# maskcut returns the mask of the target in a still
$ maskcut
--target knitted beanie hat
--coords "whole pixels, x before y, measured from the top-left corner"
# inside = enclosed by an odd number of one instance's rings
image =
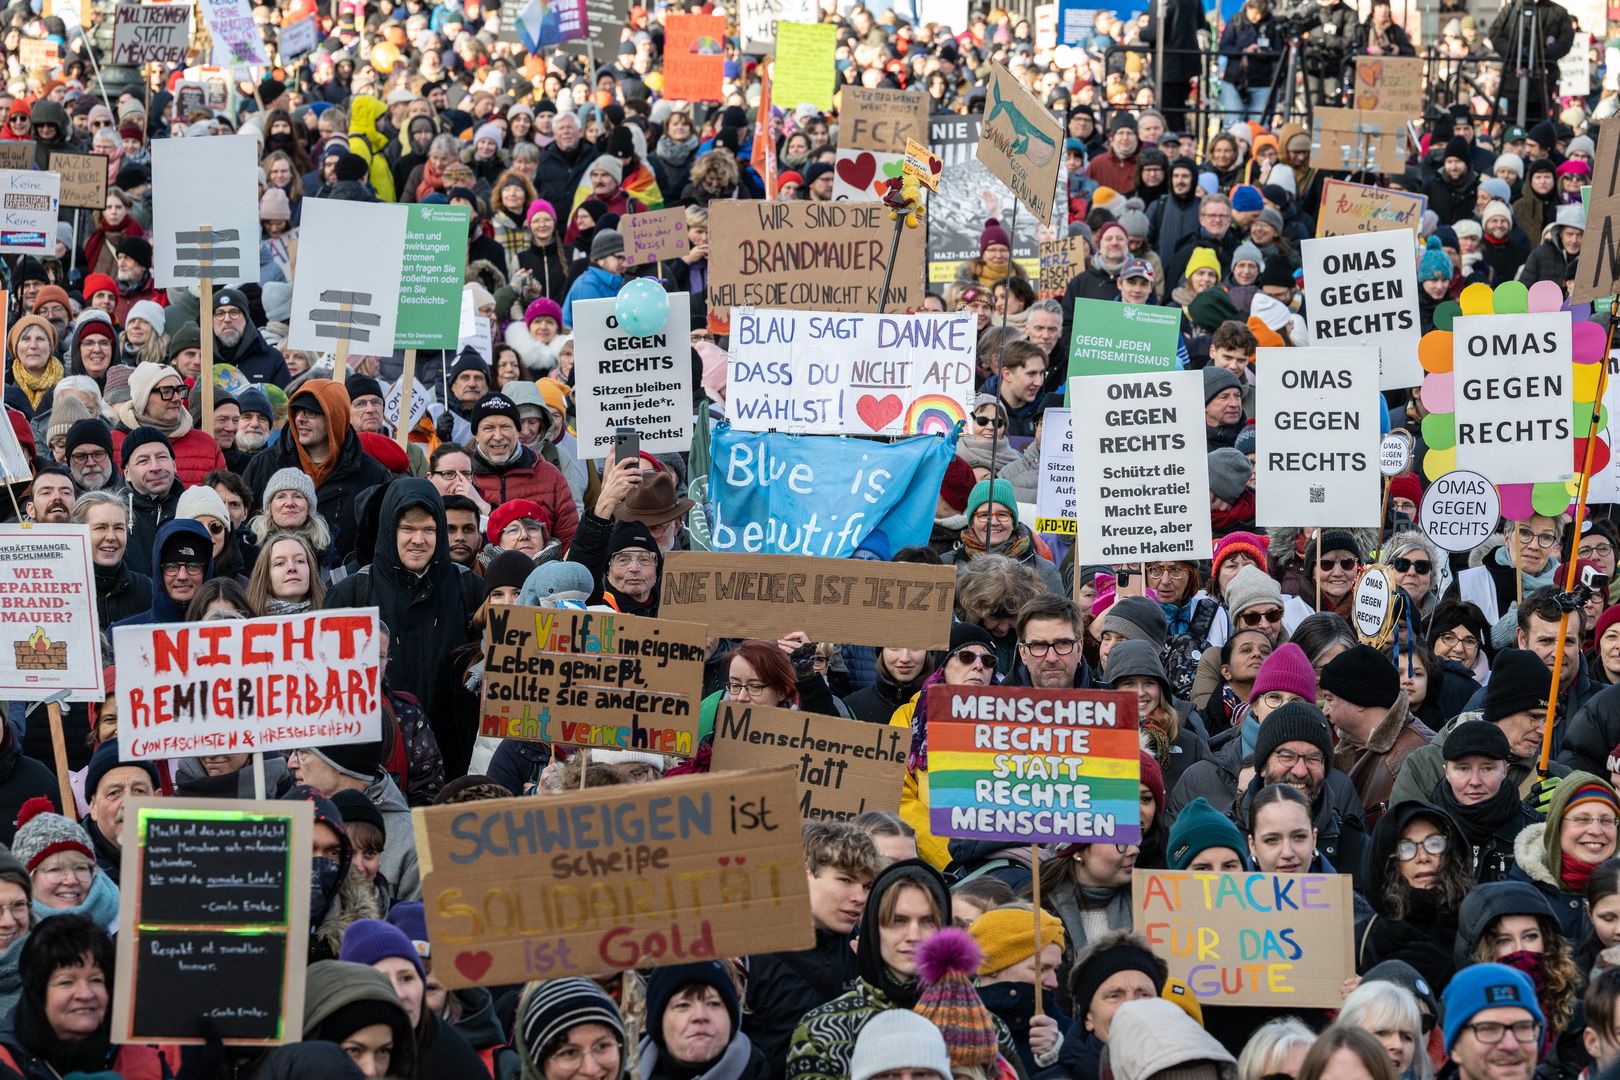
[[[1282,744],[1295,741],[1309,743],[1321,752],[1325,760],[1332,761],[1333,745],[1326,716],[1314,705],[1303,702],[1289,702],[1272,712],[1261,724],[1255,743],[1253,759],[1256,772],[1262,771],[1268,758]]]
[[[1161,650],[1168,639],[1168,627],[1165,614],[1157,602],[1142,596],[1130,596],[1120,600],[1103,615],[1099,633],[1116,632],[1127,640],[1148,641]]]
[[[1266,607],[1276,608],[1282,606],[1282,597],[1279,584],[1266,572],[1255,566],[1244,566],[1227,584],[1224,594],[1234,628],[1239,626],[1239,616],[1252,609]]]
[[[173,454],[173,445],[167,436],[157,428],[145,425],[136,428],[125,437],[120,448],[120,465],[127,468],[130,461],[138,450],[150,444],[160,444],[168,448],[171,458]]]
[[[409,937],[398,927],[389,922],[376,919],[359,919],[349,925],[341,939],[339,960],[371,966],[381,959],[398,958],[411,961],[420,978],[425,979],[425,970],[417,949]]]
[[[969,932],[953,927],[945,927],[919,945],[917,956],[918,970],[924,989],[913,1011],[933,1023],[945,1038],[952,1066],[959,1069],[994,1065],[998,1056],[996,1023],[973,986],[984,955]]]
[[[211,486],[197,485],[183,491],[178,501],[175,518],[195,520],[205,516],[214,518],[228,527],[231,522],[230,514],[222,499]]]
[[[1002,971],[1033,957],[1035,940],[1034,927],[1036,914],[1026,907],[1015,905],[988,910],[973,921],[967,932],[982,951],[981,971],[987,975]],[[1055,943],[1061,950],[1066,946],[1066,936],[1061,920],[1043,910],[1038,913],[1042,949]]]
[[[298,469],[287,467],[274,472],[266,484],[261,504],[264,508],[270,506],[275,495],[284,490],[292,490],[302,494],[313,513],[316,508],[317,502],[313,481],[307,474]]]
[[[48,857],[61,851],[76,851],[93,860],[94,852],[88,833],[79,824],[56,812],[49,798],[37,796],[26,801],[18,811],[17,830],[11,850],[31,874]]]
[[[77,396],[69,394],[54,402],[49,412],[50,420],[46,434],[46,442],[60,438],[65,439],[74,424],[86,421],[91,419],[90,411]]]
[[[609,1027],[619,1039],[622,1057],[625,1047],[624,1024],[616,1004],[606,991],[588,978],[568,977],[531,983],[520,1002],[514,1024],[516,1045],[523,1061],[524,1075],[540,1075],[541,1058],[555,1039],[573,1027],[583,1023],[596,1023]]]
[[[1246,555],[1255,561],[1262,571],[1269,571],[1268,541],[1256,533],[1243,531],[1236,531],[1227,534],[1216,541],[1213,548],[1211,576],[1218,577],[1222,565],[1226,559],[1239,554]]]
[[[1226,848],[1243,856],[1247,846],[1241,833],[1231,819],[1219,813],[1204,797],[1200,796],[1189,803],[1178,813],[1170,832],[1167,854],[1169,869],[1183,871],[1201,852],[1214,848]]]
[[[1249,699],[1252,704],[1271,691],[1289,692],[1314,705],[1317,697],[1317,685],[1316,674],[1303,650],[1296,644],[1286,643],[1279,646],[1262,662]]]

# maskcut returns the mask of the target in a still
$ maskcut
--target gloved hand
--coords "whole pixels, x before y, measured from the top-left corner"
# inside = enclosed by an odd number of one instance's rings
[[[435,420],[435,429],[438,439],[442,442],[449,442],[452,438],[454,427],[454,417],[447,407]]]
[[[188,1045],[181,1048],[180,1067],[175,1076],[176,1080],[218,1080],[225,1062],[225,1047],[217,1027],[210,1018],[204,1017],[199,1019],[199,1032],[206,1041],[201,1045]]]
[[[1547,776],[1534,785],[1524,803],[1540,818],[1546,818],[1555,792],[1563,778],[1556,776]]]

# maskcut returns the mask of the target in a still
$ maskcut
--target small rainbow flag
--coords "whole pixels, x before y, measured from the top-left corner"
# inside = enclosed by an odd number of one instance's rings
[[[930,687],[927,710],[930,829],[937,836],[1033,843],[1140,843],[1138,710],[1136,695],[1117,691],[1054,690],[941,684]]]

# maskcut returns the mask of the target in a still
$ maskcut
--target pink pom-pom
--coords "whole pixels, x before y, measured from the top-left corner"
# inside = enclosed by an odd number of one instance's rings
[[[19,828],[36,816],[43,813],[54,813],[56,808],[49,798],[44,796],[35,796],[25,801],[19,809],[16,824]]]
[[[953,973],[971,979],[977,975],[983,959],[982,950],[967,931],[954,927],[945,927],[924,941],[919,947],[917,953],[918,972],[926,984],[937,984]]]

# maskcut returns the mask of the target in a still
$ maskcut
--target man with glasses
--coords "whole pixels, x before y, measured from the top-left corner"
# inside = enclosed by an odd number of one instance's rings
[[[282,355],[268,344],[250,317],[250,304],[244,293],[234,287],[215,291],[212,313],[214,340],[214,363],[234,365],[246,379],[255,384],[269,382],[285,389],[292,378]]]
[[[1091,672],[1085,661],[1081,644],[1083,624],[1079,609],[1065,596],[1050,593],[1040,595],[1026,603],[1017,616],[1018,661],[1009,684],[1046,689],[1083,689],[1092,686]]]
[[[207,529],[195,519],[168,520],[159,530],[150,557],[152,572],[151,606],[148,610],[120,621],[113,625],[137,625],[185,621],[187,607],[205,582],[213,577],[213,543]]]
[[[1169,283],[1179,283],[1185,275],[1187,263],[1195,249],[1202,247],[1215,251],[1223,277],[1231,268],[1231,259],[1242,239],[1233,227],[1233,212],[1231,203],[1225,195],[1213,194],[1204,197],[1199,204],[1197,231],[1181,239],[1175,251],[1165,259],[1164,280]]]
[[[1505,614],[1515,597],[1536,587],[1535,579],[1543,577],[1550,563],[1557,558],[1565,524],[1564,518],[1535,515],[1524,521],[1505,523],[1503,546],[1489,554],[1482,564],[1460,571],[1445,597],[1466,600],[1478,607],[1489,623],[1495,624]],[[1522,585],[1515,584],[1515,568],[1525,576]]]
[[[1535,1073],[1545,1022],[1533,983],[1527,975],[1508,965],[1493,962],[1472,964],[1458,970],[1444,991],[1444,1041],[1459,1080],[1527,1080]]]
[[[623,521],[614,527],[609,543],[605,580],[599,582],[593,604],[611,596],[616,609],[626,614],[656,616],[658,604],[658,590],[662,561],[657,543],[646,525],[637,521]],[[579,561],[571,554],[571,561]]]
[[[1368,645],[1358,645],[1339,654],[1321,670],[1319,696],[1323,712],[1339,734],[1339,744],[1334,757],[1335,765],[1349,776],[1357,788],[1367,815],[1366,823],[1370,830],[1390,803],[1390,793],[1408,755],[1431,742],[1436,734],[1413,715],[1390,659]]]
[[[347,377],[345,387],[350,399],[350,426],[358,433],[374,433],[389,434],[384,415],[384,396],[378,379],[365,375],[354,374]]]

